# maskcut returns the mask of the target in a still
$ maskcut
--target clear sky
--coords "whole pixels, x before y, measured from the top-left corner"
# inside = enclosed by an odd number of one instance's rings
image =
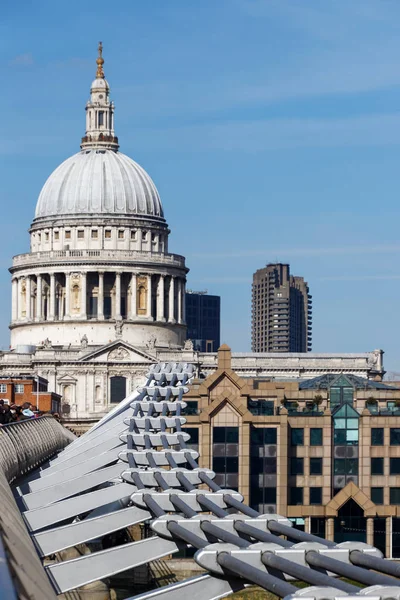
[[[103,40],[106,74],[116,106],[116,130],[123,151],[139,162],[151,175],[159,189],[171,231],[170,250],[186,256],[189,269],[188,286],[222,296],[222,340],[238,351],[250,350],[250,292],[252,272],[273,261],[290,262],[292,273],[306,277],[313,297],[313,350],[320,352],[357,352],[384,348],[386,369],[400,371],[399,327],[397,321],[400,290],[399,190],[400,138],[400,3],[396,0],[174,0],[69,1],[39,0],[4,1],[0,26],[1,130],[0,147],[1,214],[0,303],[0,347],[8,348],[11,286],[8,270],[12,255],[29,251],[28,230],[40,188],[57,164],[78,150],[84,130],[84,108],[94,74],[97,42]]]

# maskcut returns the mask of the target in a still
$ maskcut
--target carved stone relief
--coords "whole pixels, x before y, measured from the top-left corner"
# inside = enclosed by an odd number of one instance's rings
[[[113,350],[109,353],[108,359],[110,360],[121,361],[125,361],[130,359],[130,353],[126,349],[122,347],[118,347]]]

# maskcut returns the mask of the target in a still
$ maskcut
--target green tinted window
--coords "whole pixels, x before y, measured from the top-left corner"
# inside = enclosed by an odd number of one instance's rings
[[[371,490],[371,499],[375,504],[379,505],[383,505],[384,495],[384,488],[382,487],[372,487]]]
[[[400,475],[400,458],[390,458],[390,475]]]
[[[397,505],[399,505],[400,503],[400,488],[398,487],[392,487],[394,488],[390,488],[390,504]]]
[[[390,428],[390,445],[400,445],[400,428]]]
[[[303,475],[304,473],[304,459],[295,457],[294,459],[293,456],[290,460],[290,471],[292,475]]]
[[[310,431],[310,445],[313,446],[318,446],[322,445],[322,428],[311,428]]]
[[[304,429],[302,428],[292,428],[291,431],[291,445],[294,446],[300,446],[304,445]]]
[[[371,458],[371,475],[383,475],[384,473],[384,459],[382,458]]]
[[[303,488],[295,487],[291,487],[293,488],[289,488],[289,504],[292,505],[302,505],[303,503]]]
[[[322,458],[310,458],[310,475],[321,475],[322,473]]]
[[[322,488],[320,487],[311,487],[310,490],[310,505],[318,505],[322,504]]]
[[[383,445],[384,441],[384,428],[371,428],[371,445],[376,446],[378,446]]]

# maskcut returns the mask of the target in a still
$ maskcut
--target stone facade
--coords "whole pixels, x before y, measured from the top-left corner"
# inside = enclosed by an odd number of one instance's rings
[[[222,346],[219,351],[217,369],[205,379],[196,379],[184,399],[187,403],[185,431],[191,433],[191,444],[200,451],[200,467],[213,469],[216,473],[216,482],[223,487],[238,489],[244,496],[246,502],[261,512],[280,513],[292,519],[295,526],[336,541],[345,541],[349,535],[378,547],[389,557],[400,558],[400,388],[349,375],[336,374],[303,381],[270,381],[249,377],[240,377],[232,367],[233,360],[228,346]]]

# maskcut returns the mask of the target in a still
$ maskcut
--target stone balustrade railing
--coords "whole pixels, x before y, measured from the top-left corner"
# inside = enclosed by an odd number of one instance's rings
[[[60,263],[69,261],[81,263],[89,260],[93,262],[95,260],[103,261],[103,260],[119,262],[126,260],[142,263],[155,263],[178,267],[185,267],[185,257],[175,254],[168,254],[152,252],[143,252],[135,250],[107,250],[103,249],[93,250],[81,249],[83,250],[55,250],[21,254],[14,257],[13,262],[13,267],[33,265],[38,263],[49,262]]]

